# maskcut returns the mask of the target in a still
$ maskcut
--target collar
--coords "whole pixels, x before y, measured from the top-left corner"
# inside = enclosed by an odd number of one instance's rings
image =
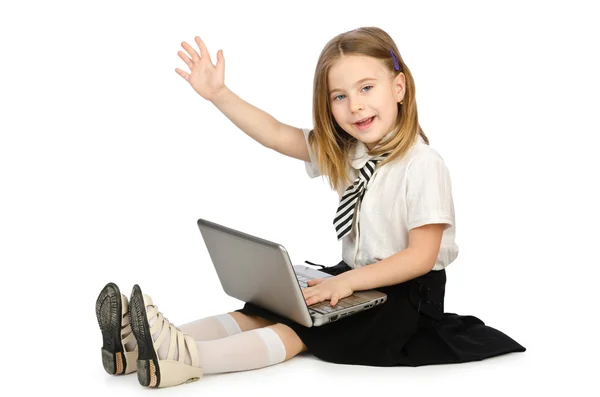
[[[374,156],[368,154],[369,149],[362,141],[357,140],[355,145],[351,153],[350,164],[354,169],[359,170],[364,167],[367,162]],[[382,138],[376,147],[378,147],[386,142],[392,137],[393,130],[386,135]],[[422,138],[419,134],[417,136],[416,142],[420,142],[424,140]]]

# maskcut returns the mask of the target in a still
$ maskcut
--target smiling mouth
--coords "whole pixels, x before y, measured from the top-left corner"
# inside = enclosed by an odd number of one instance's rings
[[[363,130],[369,128],[373,122],[375,117],[376,116],[372,116],[372,117],[367,118],[353,124],[360,130]]]
[[[360,122],[360,121],[353,124],[354,127],[360,131],[365,131],[370,130],[374,122],[375,118],[375,116],[362,120],[366,120],[367,121]]]
[[[358,121],[353,124],[365,124],[371,120],[374,116],[366,118],[365,118]]]

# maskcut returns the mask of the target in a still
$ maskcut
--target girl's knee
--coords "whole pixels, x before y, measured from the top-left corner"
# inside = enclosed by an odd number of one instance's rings
[[[302,341],[295,332],[295,331],[285,324],[278,323],[267,327],[274,330],[278,335],[282,341],[285,347],[286,353],[285,361],[290,359],[298,354],[307,350],[307,348]]]
[[[247,331],[268,326],[275,324],[275,323],[261,317],[257,316],[249,316],[240,312],[231,312],[227,314],[229,314],[237,323],[242,331]]]

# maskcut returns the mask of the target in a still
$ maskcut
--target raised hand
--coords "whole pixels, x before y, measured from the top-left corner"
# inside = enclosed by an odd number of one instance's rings
[[[224,73],[225,63],[222,49],[217,52],[217,64],[213,65],[211,58],[207,49],[200,37],[196,36],[195,41],[200,51],[199,55],[194,48],[184,41],[181,45],[186,50],[187,54],[180,50],[178,53],[179,57],[183,60],[190,69],[189,73],[177,68],[175,70],[181,77],[185,79],[200,96],[207,100],[211,101],[225,88],[224,79]]]

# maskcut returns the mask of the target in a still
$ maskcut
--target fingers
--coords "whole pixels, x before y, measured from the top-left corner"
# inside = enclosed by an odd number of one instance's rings
[[[203,42],[198,35],[195,37],[195,41],[198,46],[200,50],[201,57],[208,59],[208,60],[212,65],[212,61],[209,53],[206,47]]]
[[[319,292],[308,289],[306,289],[302,291],[306,302],[308,306],[315,304],[321,301],[318,296]]]
[[[308,306],[321,302],[325,300],[330,300],[330,305],[335,306],[339,303],[340,299],[340,295],[336,293],[331,295],[329,292],[311,288],[307,288],[302,291],[303,295]]]
[[[323,299],[317,296],[314,296],[307,299],[306,298],[306,302],[307,306],[311,306],[311,305],[319,303],[325,299]]]
[[[219,50],[217,53],[217,61],[216,65],[218,68],[222,68],[224,71],[224,61],[223,50]]]
[[[200,55],[187,43],[185,41],[181,43],[182,47],[186,50],[189,55],[194,63],[197,62],[199,62],[201,59]]]
[[[323,297],[318,296],[320,295],[315,295],[313,296],[305,299],[307,306],[312,306],[310,305],[316,304],[328,299],[329,298]],[[334,296],[329,299],[330,300],[330,304],[332,307],[337,305],[339,301],[339,297],[338,296]]]
[[[189,67],[191,71],[193,67],[193,63],[192,61],[186,54],[181,51],[178,51],[177,53],[181,59],[185,62],[188,67]]]
[[[316,289],[306,289],[302,291],[307,305],[309,306],[323,301],[329,299],[334,299],[329,297],[329,292]],[[335,294],[336,304],[339,299]]]
[[[189,82],[189,74],[184,71],[180,69],[176,68],[175,71],[183,78],[187,81]]]
[[[333,296],[330,301],[330,305],[333,306],[335,306],[338,302],[339,301],[339,297],[337,296]]]
[[[307,289],[302,290],[303,295],[305,299],[307,299],[314,295],[314,294],[309,288],[305,288]]]

